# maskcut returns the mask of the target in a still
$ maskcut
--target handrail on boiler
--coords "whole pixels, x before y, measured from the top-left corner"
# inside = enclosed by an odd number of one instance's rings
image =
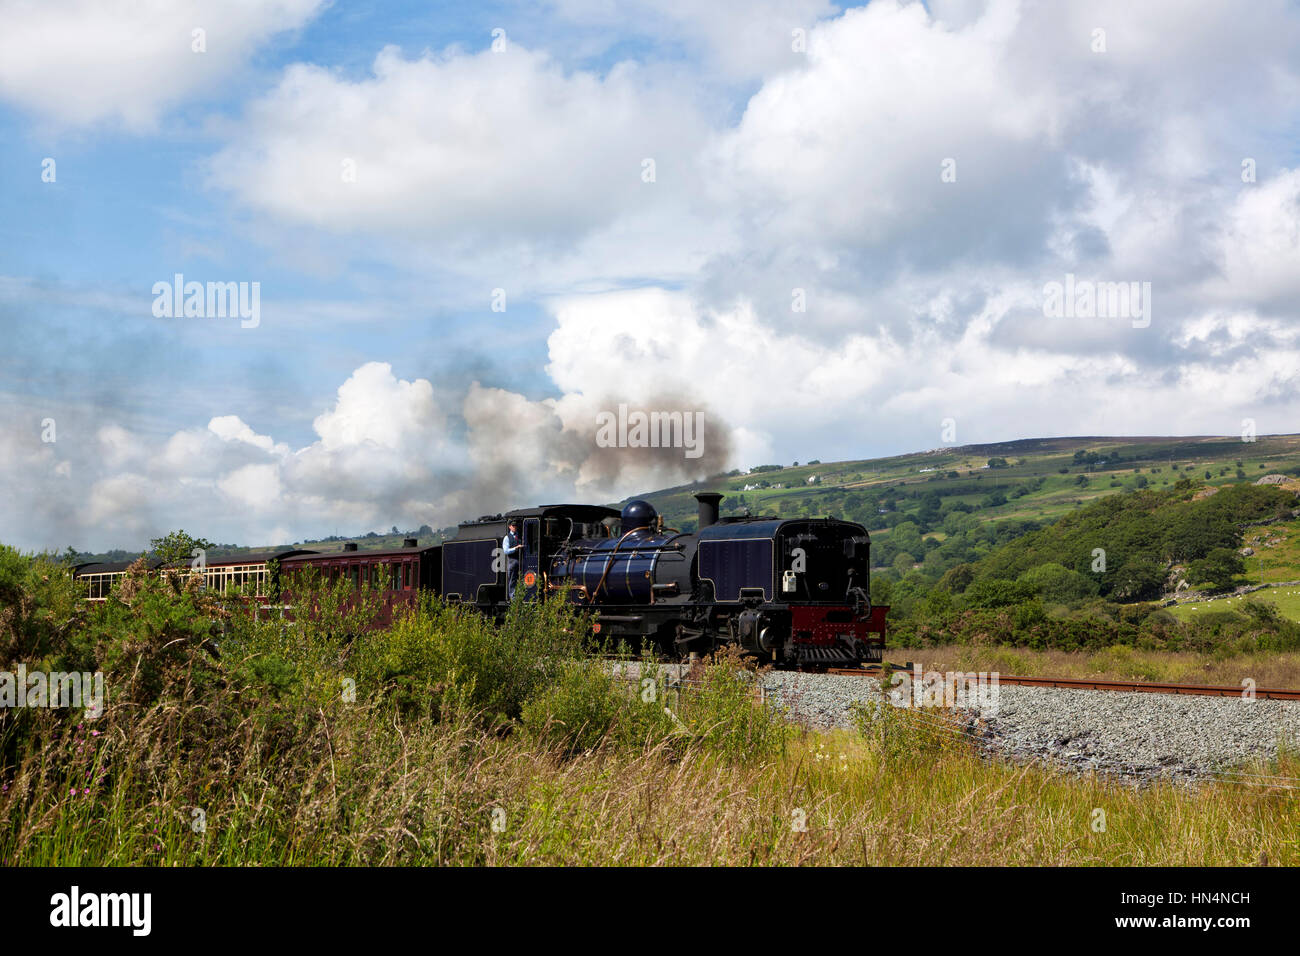
[[[649,526],[643,526],[630,529],[622,535],[607,559],[602,575],[597,585],[593,590],[591,596],[591,600],[595,600],[598,596],[604,585],[616,554],[624,541],[635,532]]]

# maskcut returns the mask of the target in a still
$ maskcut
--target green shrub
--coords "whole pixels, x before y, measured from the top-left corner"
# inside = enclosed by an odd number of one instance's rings
[[[614,676],[602,661],[575,660],[566,662],[557,678],[524,705],[521,724],[536,739],[559,747],[568,756],[592,750],[606,742],[625,749],[650,748],[684,729],[666,712],[663,682],[652,678],[630,681]],[[641,673],[655,673],[643,667]]]
[[[698,742],[726,759],[737,762],[772,758],[784,752],[792,727],[776,708],[758,703],[759,675],[752,660],[744,658],[733,648],[715,655],[703,669],[699,680],[682,699],[681,716]]]
[[[48,555],[26,555],[11,547],[0,545],[0,664],[21,661],[35,661],[67,649],[66,640],[70,629],[84,612],[81,594],[67,566]]]
[[[963,594],[963,603],[969,608],[995,608],[1008,606],[1025,601],[1033,595],[1033,588],[1029,585],[1018,582],[996,579],[977,581],[968,587]]]
[[[561,676],[566,659],[580,655],[582,639],[587,627],[572,604],[557,600],[538,605],[516,601],[501,625],[496,625],[471,608],[448,605],[428,595],[415,611],[399,615],[391,627],[368,634],[352,657],[358,680],[369,690],[383,691],[404,706],[429,707],[434,714],[456,712],[474,716],[490,726],[520,719],[526,700]],[[419,694],[428,695],[425,701],[417,700]]]
[[[1066,568],[1058,563],[1046,563],[1026,571],[1018,578],[1018,582],[1027,586],[1045,602],[1055,604],[1069,604],[1096,596],[1099,591],[1097,582],[1083,574]]]
[[[558,743],[567,755],[596,749],[615,726],[626,706],[629,691],[614,686],[614,680],[607,669],[587,661],[574,661],[565,665],[555,680],[523,705],[521,722],[525,729],[538,739],[553,744]]]

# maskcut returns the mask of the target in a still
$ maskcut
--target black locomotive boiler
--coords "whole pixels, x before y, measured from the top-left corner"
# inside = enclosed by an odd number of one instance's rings
[[[621,510],[589,505],[555,505],[514,511],[461,524],[455,537],[442,544],[441,592],[446,600],[473,603],[485,612],[500,617],[508,606],[502,540],[512,519],[519,523],[523,545],[519,586],[528,600],[565,593],[570,601],[595,610],[601,637],[627,640],[636,647],[648,640],[665,652],[688,655],[729,643],[777,664],[809,666],[882,661],[887,607],[872,607],[869,595],[869,535],[861,525],[829,518],[719,517],[720,493],[698,493],[698,531],[685,533],[666,527],[649,502],[634,499]]]

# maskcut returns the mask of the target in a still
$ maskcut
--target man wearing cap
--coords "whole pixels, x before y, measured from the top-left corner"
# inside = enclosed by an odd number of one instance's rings
[[[524,548],[518,534],[518,525],[516,520],[512,519],[509,522],[507,535],[503,538],[502,545],[503,550],[508,560],[507,585],[507,599],[512,601],[519,577],[519,556]]]

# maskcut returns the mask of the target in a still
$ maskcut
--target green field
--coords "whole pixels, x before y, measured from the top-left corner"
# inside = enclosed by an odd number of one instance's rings
[[[1238,609],[1242,603],[1254,603],[1261,602],[1274,604],[1280,613],[1291,620],[1300,621],[1300,586],[1285,588],[1272,588],[1247,594],[1237,598],[1226,598],[1218,600],[1182,603],[1167,609],[1181,620],[1188,620],[1197,614]]]

